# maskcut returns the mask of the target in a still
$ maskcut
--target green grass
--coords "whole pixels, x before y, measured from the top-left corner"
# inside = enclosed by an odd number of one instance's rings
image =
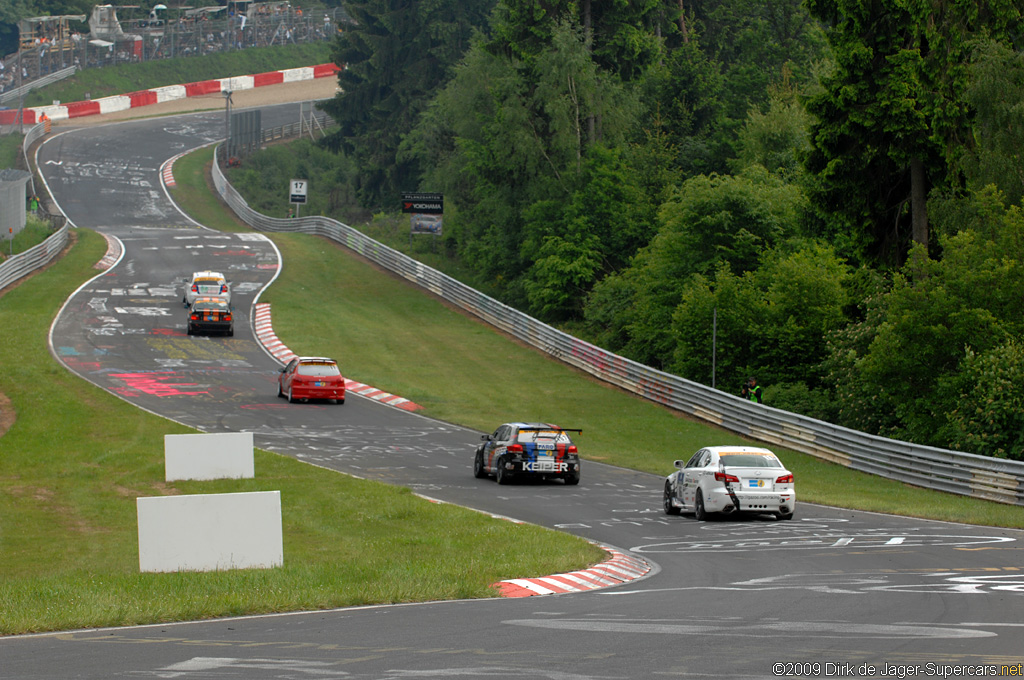
[[[48,223],[28,214],[25,228],[13,236],[13,243],[7,238],[0,242],[0,263],[12,254],[19,254],[41,243],[54,233]]]
[[[47,351],[47,330],[60,304],[93,270],[106,245],[98,235],[83,230],[67,257],[1,297],[0,392],[11,399],[0,411],[18,415],[0,443],[0,633],[10,633],[157,622],[376,603],[490,596],[494,580],[577,569],[600,559],[600,551],[580,539],[538,527],[512,524],[457,507],[430,503],[401,488],[356,479],[264,451],[257,451],[255,480],[163,482],[163,434],[190,432],[187,428],[139,410],[66,371]],[[486,431],[503,421],[519,418],[553,420],[585,431],[578,439],[584,457],[661,475],[701,445],[739,441],[737,437],[636,398],[544,356],[445,306],[437,299],[365,262],[328,240],[302,235],[273,235],[285,259],[280,279],[262,297],[273,304],[275,332],[295,351],[338,356],[348,376],[415,400],[433,417]],[[135,501],[138,496],[280,490],[284,507],[285,565],[278,569],[176,574],[139,574]],[[918,489],[778,449],[796,475],[800,499],[832,505],[999,526],[1024,527],[1024,509]],[[206,149],[183,159],[175,165],[175,197],[206,225],[231,230],[241,228],[209,192],[204,169],[213,151]],[[333,324],[308,323],[311,313]]]
[[[190,429],[144,412],[66,371],[47,351],[47,333],[52,319],[64,299],[83,281],[96,273],[92,266],[104,254],[105,242],[95,232],[81,231],[71,252],[51,267],[0,297],[0,320],[6,341],[0,345],[0,391],[11,400],[0,411],[18,416],[0,440],[0,630],[7,634],[369,604],[492,596],[491,583],[507,578],[578,569],[601,559],[602,552],[583,540],[536,526],[517,525],[455,506],[431,503],[397,487],[356,479],[261,450],[256,452],[254,480],[164,483],[163,434],[188,433]],[[135,498],[173,494],[241,492],[279,489],[283,503],[284,566],[277,569],[175,574],[139,574]]]
[[[330,62],[330,41],[256,48],[205,55],[201,57],[186,57],[80,70],[74,76],[26,95],[24,105],[28,107],[47,105],[56,100],[65,103],[128,93],[157,87],[252,74],[282,69],[312,66]]]
[[[20,253],[42,242],[52,233],[47,223],[28,214],[26,227],[14,236],[13,242],[8,238],[9,234],[5,233],[0,236],[0,263],[10,255]],[[20,134],[10,134],[0,136],[0,169],[17,167],[21,147],[24,137]]]
[[[20,153],[21,145],[24,138],[23,134],[11,133],[12,134],[0,135],[0,169],[17,167],[17,158]]]
[[[508,338],[480,321],[453,310],[431,295],[397,277],[377,269],[330,240],[304,235],[271,235],[283,255],[282,275],[261,299],[272,304],[274,332],[294,353],[328,354],[339,359],[346,376],[415,401],[425,407],[425,415],[488,432],[502,422],[519,419],[548,421],[585,430],[577,439],[584,458],[660,475],[671,473],[674,459],[687,458],[701,446],[742,442],[742,438],[623,392]],[[1024,528],[1024,508],[932,491],[862,473],[784,448],[772,446],[796,475],[799,500],[834,506],[977,524]],[[191,191],[193,196],[206,190],[202,172],[190,171],[190,177],[178,179],[178,192]],[[209,163],[213,150],[204,150],[184,159],[190,168]],[[209,226],[237,228],[237,220],[222,215]],[[212,205],[207,197],[195,217],[210,220]],[[333,320],[328,324],[307,322],[311,317]],[[185,205],[185,193],[174,194]]]

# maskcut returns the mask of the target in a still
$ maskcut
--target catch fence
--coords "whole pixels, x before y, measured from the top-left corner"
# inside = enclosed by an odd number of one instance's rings
[[[257,14],[243,22],[242,15],[221,17],[205,13],[189,16],[182,15],[176,20],[137,23],[146,25],[126,25],[123,33],[102,39],[91,39],[88,34],[76,34],[58,46],[42,44],[23,49],[0,60],[0,104],[10,108],[17,107],[25,94],[30,91],[74,74],[76,70],[179,57],[198,56],[257,47],[315,42],[332,39],[349,19],[343,9],[333,8],[316,13],[310,12],[303,14],[294,10]]]

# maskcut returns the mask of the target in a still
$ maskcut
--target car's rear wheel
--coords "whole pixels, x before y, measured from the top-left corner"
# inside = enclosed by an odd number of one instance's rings
[[[345,403],[345,399],[343,396],[342,398],[336,399],[335,402],[340,405]]]
[[[794,513],[790,512],[788,513],[778,513],[777,516],[779,520],[792,520]]]
[[[279,380],[278,392],[277,395],[278,398],[282,398],[285,396],[281,387],[281,384]]]
[[[473,471],[474,477],[478,478],[484,478],[488,475],[484,469],[482,456],[479,452],[474,455]]]
[[[298,400],[293,396],[293,392],[291,388],[290,388],[287,395],[287,400],[288,398],[289,403],[296,403]]]
[[[674,506],[672,500],[672,491],[670,482],[666,481],[663,494],[663,505],[665,514],[670,515],[676,515],[680,514],[680,509]]]
[[[695,505],[695,519],[699,521],[706,521],[708,518],[708,514],[706,511],[702,492],[699,488],[696,492]]]
[[[580,473],[574,473],[568,475],[564,477],[565,483],[567,485],[578,485],[580,481]]]
[[[510,483],[511,479],[511,475],[505,470],[505,460],[502,458],[498,460],[496,467],[496,480],[499,485],[505,485]]]

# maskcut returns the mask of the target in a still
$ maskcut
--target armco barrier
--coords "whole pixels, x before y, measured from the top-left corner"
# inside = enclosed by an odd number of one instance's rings
[[[0,95],[0,105],[10,105],[15,103],[25,95],[35,89],[41,88],[72,76],[79,70],[77,66],[70,66],[42,77],[22,86],[7,90]]]
[[[273,218],[253,211],[226,179],[217,164],[213,166],[213,181],[219,194],[242,220],[258,231],[299,232],[325,236],[482,319],[505,332],[562,361],[638,395],[743,436],[793,449],[852,468],[922,487],[1015,505],[1024,505],[1024,463],[929,447],[878,437],[751,402],[635,362],[568,335],[479,292],[372,239],[348,226],[325,217]],[[672,457],[685,457],[690,451],[668,452]]]
[[[68,240],[68,228],[66,224],[42,243],[22,253],[12,256],[0,264],[0,290],[25,276],[49,263],[64,247]]]

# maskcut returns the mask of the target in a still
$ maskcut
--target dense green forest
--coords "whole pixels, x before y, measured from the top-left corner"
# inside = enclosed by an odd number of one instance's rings
[[[1024,164],[1024,57],[1020,54],[1022,1],[969,3],[878,0],[620,0],[616,2],[509,0],[352,0],[344,6],[357,22],[333,47],[343,92],[323,107],[339,124],[318,146],[305,142],[252,157],[232,178],[256,207],[291,177],[309,177],[315,196],[312,211],[346,219],[360,211],[394,212],[403,189],[445,193],[444,256],[466,282],[528,313],[632,359],[735,394],[749,375],[765,386],[765,403],[871,433],[992,456],[1024,458],[1024,318],[1019,314],[1024,266]]]

